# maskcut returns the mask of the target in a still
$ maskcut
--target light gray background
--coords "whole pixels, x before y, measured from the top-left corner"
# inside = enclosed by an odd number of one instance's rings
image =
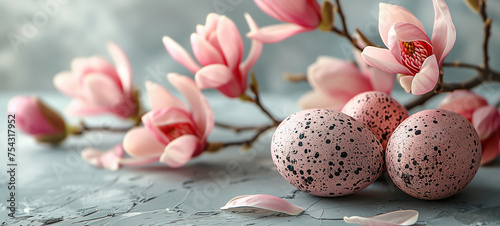
[[[55,90],[52,84],[52,77],[59,72],[69,69],[71,60],[76,57],[99,55],[109,58],[105,45],[106,41],[113,41],[122,46],[130,58],[133,67],[135,84],[142,87],[146,78],[166,85],[165,73],[176,72],[192,76],[187,70],[173,60],[166,51],[161,41],[163,35],[169,35],[191,52],[189,37],[197,24],[204,24],[206,15],[211,12],[217,12],[226,15],[236,23],[243,35],[249,31],[242,14],[249,12],[260,26],[275,24],[279,22],[260,11],[252,0],[215,0],[205,1],[183,0],[146,1],[130,0],[124,1],[114,0],[104,1],[92,0],[84,1],[66,0],[53,15],[47,15],[41,6],[54,0],[26,1],[0,0],[0,91],[19,91],[36,94],[41,91]],[[293,37],[280,43],[266,45],[255,70],[260,80],[263,91],[282,93],[294,91],[305,92],[311,88],[307,83],[295,84],[283,81],[281,76],[283,72],[305,72],[308,65],[314,62],[318,55],[327,55],[351,59],[349,44],[343,39],[333,34],[317,31]],[[456,59],[476,64],[481,61],[480,49],[482,37],[482,26],[479,16],[471,12],[461,0],[447,1],[457,30],[457,43],[446,61],[451,62]],[[378,11],[378,1],[360,0],[342,1],[348,18],[348,24],[352,32],[358,26],[371,38],[381,45],[377,29]],[[389,2],[399,4],[411,10],[423,23],[428,33],[431,34],[434,15],[431,1],[406,1],[394,0]],[[500,1],[489,1],[489,14],[493,19],[493,34],[491,50],[493,68],[500,69],[498,62],[500,21]],[[26,42],[19,45],[17,52],[9,40],[9,35],[15,34],[22,35],[22,30],[28,23],[36,24],[36,20],[40,21],[36,34],[26,38]],[[471,71],[463,70],[447,70],[445,81],[459,81],[473,75]],[[246,49],[249,49],[249,40],[245,38]],[[43,14],[48,20],[43,24]]]

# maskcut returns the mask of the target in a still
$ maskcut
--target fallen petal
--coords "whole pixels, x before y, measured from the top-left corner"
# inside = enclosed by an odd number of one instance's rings
[[[81,153],[82,158],[88,163],[95,166],[99,168],[103,168],[111,170],[116,170],[120,168],[119,160],[123,157],[125,153],[122,145],[117,143],[113,148],[109,150],[104,152],[93,148],[88,148],[84,149]]]
[[[296,215],[302,212],[303,208],[294,205],[280,198],[274,196],[263,194],[259,194],[255,195],[248,195],[238,196],[232,199],[224,206],[219,209],[225,210],[233,208],[246,207],[250,207],[263,209],[277,212],[284,213],[291,215]]]
[[[349,217],[344,217],[344,221],[347,223],[351,223],[360,224],[366,226],[382,226],[405,225],[412,225],[416,223],[418,219],[419,213],[415,210],[399,210],[371,217],[361,217],[357,216]]]

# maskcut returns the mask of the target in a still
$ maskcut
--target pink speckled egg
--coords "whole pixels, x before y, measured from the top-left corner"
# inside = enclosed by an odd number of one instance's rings
[[[421,199],[433,200],[445,198],[454,195],[465,187],[473,178],[478,170],[482,151],[479,137],[472,124],[466,119],[457,113],[446,110],[432,109],[418,112],[412,115],[401,123],[396,129],[389,140],[386,152],[386,158],[387,170],[393,182],[404,192],[414,197]]]
[[[342,112],[352,117],[356,120],[364,123],[375,135],[379,139],[385,151],[388,140],[392,133],[402,121],[408,117],[408,112],[402,105],[386,93],[374,91],[366,92],[357,95],[348,101],[344,106],[341,112]]]
[[[277,128],[272,138],[271,149],[273,161],[278,171],[286,180],[299,189],[317,196],[341,196],[351,194],[365,188],[378,178],[381,173],[384,162],[382,146],[373,133],[362,123],[355,120],[349,116],[337,111],[326,109],[308,109],[293,114],[285,119]]]

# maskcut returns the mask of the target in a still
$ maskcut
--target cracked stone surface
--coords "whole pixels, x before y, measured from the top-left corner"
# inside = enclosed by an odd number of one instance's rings
[[[104,149],[111,147],[123,137],[119,134],[98,133],[70,139],[58,147],[38,145],[29,137],[19,134],[17,138],[18,142],[17,211],[16,219],[7,218],[7,202],[0,202],[0,225],[4,221],[9,225],[158,225],[172,224],[177,225],[308,225],[344,225],[343,216],[371,216],[400,209],[415,209],[421,213],[417,225],[500,225],[500,160],[487,167],[481,167],[475,178],[463,191],[452,197],[438,201],[426,201],[413,198],[403,193],[385,176],[360,192],[345,197],[327,198],[315,197],[298,190],[281,177],[274,167],[269,151],[271,130],[246,152],[242,152],[239,148],[229,148],[215,154],[205,154],[179,169],[171,169],[161,164],[132,168],[123,168],[118,171],[101,170],[82,162],[78,154],[85,146],[93,146]],[[250,210],[237,213],[218,209],[233,197],[248,194],[267,194],[277,196],[306,209],[299,216],[289,216],[261,210]],[[261,124],[267,121],[252,105],[222,98],[218,95],[209,95],[210,102],[215,112],[216,119],[226,123],[239,123],[243,125]],[[298,110],[294,102],[300,94],[291,97],[265,96],[264,101],[276,115],[282,118]],[[234,134],[217,128],[209,139],[223,141],[242,139],[251,133]],[[4,156],[0,162],[0,198],[5,201],[8,194],[7,185],[6,162]],[[44,98],[57,109],[62,110],[69,100],[47,93]],[[95,124],[109,123],[108,117],[88,121]],[[15,94],[0,96],[3,104]],[[5,104],[0,108],[5,113]],[[7,137],[2,129],[2,137]]]

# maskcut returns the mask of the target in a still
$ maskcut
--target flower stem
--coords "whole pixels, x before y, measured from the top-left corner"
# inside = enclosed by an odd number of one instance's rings
[[[114,128],[109,126],[91,127],[87,125],[84,121],[80,121],[80,125],[78,126],[70,126],[69,134],[74,135],[82,135],[86,132],[100,131],[104,131],[118,133],[125,133],[131,129],[137,126],[137,125],[131,126],[133,127],[118,128]]]

